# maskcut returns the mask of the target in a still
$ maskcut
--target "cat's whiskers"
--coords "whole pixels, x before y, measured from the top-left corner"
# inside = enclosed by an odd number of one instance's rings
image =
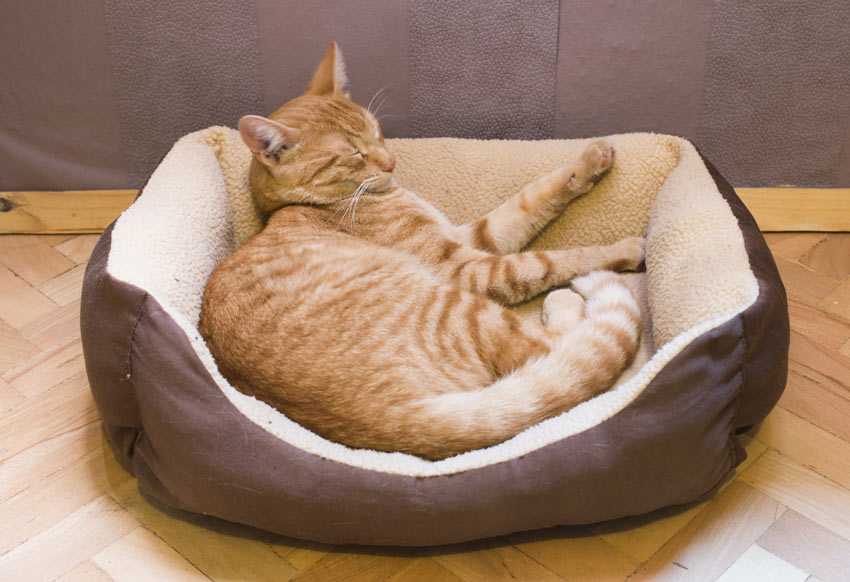
[[[362,196],[368,189],[368,187],[381,177],[377,174],[373,174],[362,181],[352,195],[348,197],[351,200],[348,205],[345,212],[341,218],[338,227],[341,225],[347,215],[351,212],[350,223],[350,232],[353,233],[356,216],[356,208]]]
[[[385,102],[386,102],[390,95],[386,95],[381,101],[378,105],[375,110],[375,111],[371,113],[377,118],[378,117],[378,113]]]
[[[376,98],[384,91],[388,89],[393,83],[387,83],[376,92],[373,96],[366,108],[366,110],[375,115],[377,110],[374,112],[371,111],[371,107]],[[380,104],[379,106],[378,108],[380,108]]]

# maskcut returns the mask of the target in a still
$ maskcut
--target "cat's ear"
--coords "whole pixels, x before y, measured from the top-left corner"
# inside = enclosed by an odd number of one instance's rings
[[[342,93],[347,90],[348,82],[345,70],[345,66],[342,54],[336,42],[332,42],[329,48],[322,59],[305,91],[305,94],[314,95],[328,95],[338,93]]]
[[[244,142],[260,162],[266,165],[276,164],[279,159],[280,152],[295,145],[300,135],[299,131],[269,119],[255,115],[245,115],[238,121],[238,128]]]

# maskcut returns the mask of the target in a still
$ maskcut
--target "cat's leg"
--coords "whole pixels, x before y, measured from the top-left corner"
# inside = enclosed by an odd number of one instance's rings
[[[508,255],[494,255],[472,250],[458,254],[457,258],[443,264],[441,271],[446,278],[470,292],[487,296],[502,304],[513,304],[527,300],[551,288],[566,285],[574,278],[598,270],[636,270],[644,259],[644,238],[627,238],[607,246],[582,247],[563,250],[522,252]]]
[[[551,173],[531,183],[518,193],[477,221],[459,227],[463,240],[478,249],[499,254],[515,253],[522,248],[552,220],[560,214],[572,200],[588,192],[604,175],[611,168],[614,152],[609,140],[600,139],[587,146],[578,160]]]
[[[585,300],[581,295],[569,289],[558,289],[549,293],[543,303],[541,316],[543,325],[552,332],[565,332],[575,327],[584,317]]]

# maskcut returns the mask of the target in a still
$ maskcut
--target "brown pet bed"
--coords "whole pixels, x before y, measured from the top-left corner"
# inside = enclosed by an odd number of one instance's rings
[[[89,263],[84,284],[81,321],[88,376],[113,451],[148,493],[170,505],[293,536],[332,543],[423,545],[448,543],[555,525],[597,522],[688,502],[712,492],[744,457],[735,434],[761,421],[778,399],[786,380],[789,330],[785,293],[772,259],[754,221],[730,187],[687,141],[670,136],[635,134],[612,136],[617,154],[612,172],[588,195],[578,200],[532,244],[535,249],[609,243],[625,236],[647,236],[646,274],[626,276],[644,299],[646,327],[639,358],[611,390],[555,418],[542,422],[500,445],[433,462],[402,454],[349,449],[313,434],[260,401],[235,391],[221,376],[197,330],[203,286],[213,268],[261,227],[248,185],[249,153],[233,129],[213,127],[181,138],[159,166],[134,204],[104,233]],[[458,223],[481,215],[533,179],[575,158],[589,140],[527,141],[387,140],[398,159],[398,182],[426,197]],[[539,301],[518,308],[525,316],[536,317]]]

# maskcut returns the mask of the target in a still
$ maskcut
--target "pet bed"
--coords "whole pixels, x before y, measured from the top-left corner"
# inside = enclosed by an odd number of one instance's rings
[[[647,236],[646,274],[627,276],[644,298],[646,327],[639,358],[612,390],[527,430],[502,444],[434,462],[403,454],[350,449],[309,432],[265,404],[237,391],[221,376],[197,330],[203,287],[214,266],[261,228],[261,218],[251,199],[248,178],[250,154],[233,129],[214,127],[188,135],[176,143],[152,175],[135,203],[106,230],[92,255],[84,281],[81,324],[88,378],[110,443],[118,459],[137,477],[142,490],[167,504],[296,537],[332,543],[423,545],[448,543],[556,525],[597,522],[693,501],[712,492],[745,456],[735,434],[759,422],[778,399],[786,381],[789,328],[785,292],[760,232],[733,190],[687,140],[655,134],[614,135],[615,166],[590,194],[575,201],[531,246],[542,249],[613,242],[624,236]],[[533,179],[574,159],[589,140],[483,141],[442,139],[387,140],[398,159],[397,180],[427,198],[458,223],[480,216]],[[518,308],[525,316],[534,317],[539,301]]]

